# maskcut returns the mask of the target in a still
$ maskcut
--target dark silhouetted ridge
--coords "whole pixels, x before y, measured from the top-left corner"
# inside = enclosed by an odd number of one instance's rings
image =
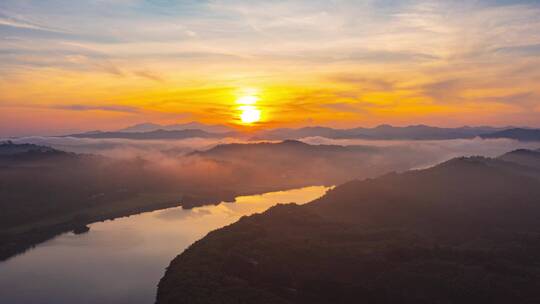
[[[540,141],[540,129],[532,129],[516,128],[505,130],[481,135],[482,138],[504,138],[517,140],[522,141]]]
[[[197,129],[171,130],[160,130],[144,132],[110,132],[88,133],[74,134],[68,135],[69,137],[86,138],[106,139],[107,138],[127,139],[138,140],[169,140],[191,138],[221,138],[232,135],[225,133],[212,133]]]
[[[361,139],[384,140],[438,140],[468,138],[473,138],[480,135],[506,129],[507,128],[479,127],[474,127],[444,128],[421,125],[416,125],[401,127],[397,127],[385,124],[372,128],[365,128],[337,129],[325,127],[307,127],[295,129],[282,128],[259,132],[255,137],[257,139],[280,140],[287,139],[299,139],[307,137],[323,137],[335,139]]]
[[[227,126],[221,125],[210,125],[197,122],[193,122],[176,124],[164,125],[157,124],[148,122],[134,125],[119,130],[116,132],[148,132],[160,130],[175,131],[194,129],[202,130],[211,133],[228,133],[234,131],[233,129]]]
[[[522,171],[535,169],[502,159],[472,157],[453,159],[429,169],[387,174],[379,178],[349,182],[337,187],[318,200],[302,206],[293,204],[279,205],[263,213],[243,218],[234,224],[210,233],[173,260],[159,286],[157,304],[180,303],[414,303],[428,304],[435,303],[539,303],[540,296],[540,179]]]
[[[528,167],[532,167],[540,170],[540,150],[534,150],[520,149],[505,154],[499,157],[498,159],[518,164]]]
[[[17,144],[10,141],[0,142],[0,165],[8,163],[12,161],[33,160],[42,160],[54,158],[71,157],[75,156],[73,154],[51,148],[52,147],[38,145],[25,143]]]
[[[32,144],[25,143],[19,144],[14,143],[11,141],[6,141],[4,142],[0,142],[0,156],[14,155],[32,152],[37,153],[45,153],[62,152],[51,147]]]

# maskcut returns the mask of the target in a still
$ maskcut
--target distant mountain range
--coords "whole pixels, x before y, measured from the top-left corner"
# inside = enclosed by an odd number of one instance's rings
[[[437,140],[468,139],[478,137],[487,139],[500,138],[505,138],[523,141],[540,141],[540,129],[511,128],[513,127],[499,128],[484,126],[476,127],[442,128],[423,125],[418,125],[402,127],[397,127],[389,125],[381,125],[373,128],[363,128],[339,129],[324,127],[306,127],[297,129],[283,128],[258,131],[250,135],[252,140],[285,140],[290,139],[294,140],[312,137],[322,137],[332,139],[394,140]],[[68,135],[72,137],[85,138],[112,138],[146,140],[171,139],[169,140],[192,138],[214,138],[237,137],[246,138],[246,134],[234,130],[226,126],[218,125],[207,125],[195,122],[184,124],[177,124],[164,126],[151,123],[145,123],[110,132],[94,131]]]
[[[517,150],[494,159],[481,157],[457,158],[428,169],[389,174],[373,179],[349,182],[335,188],[316,201],[300,206],[294,204],[278,205],[261,214],[242,218],[236,223],[210,233],[173,260],[159,284],[156,304],[205,303],[278,303],[287,304],[360,303],[404,303],[409,304],[454,303],[473,304],[540,303],[540,171],[537,166],[540,162],[540,151]]]
[[[257,139],[269,139],[273,140],[296,139],[319,136],[334,139],[350,139],[395,140],[440,140],[449,139],[472,138],[482,135],[506,129],[507,128],[480,127],[443,128],[420,125],[401,127],[396,127],[389,125],[382,125],[372,128],[366,128],[338,129],[323,127],[308,127],[297,129],[290,129],[284,128],[259,132],[255,137]]]
[[[503,138],[512,139],[520,141],[540,141],[540,129],[533,129],[515,128],[503,130],[500,131],[481,135],[482,138]]]
[[[143,132],[137,132],[133,131],[127,132],[106,132],[96,131],[76,134],[66,135],[69,137],[103,139],[110,139],[114,138],[119,139],[146,140],[174,140],[190,138],[222,138],[234,135],[231,133],[211,133],[198,129],[186,129],[184,130],[159,130]]]
[[[188,122],[190,123],[178,124],[163,125],[152,123],[144,123],[138,124],[121,129],[116,132],[148,132],[161,130],[170,131],[195,130],[195,129],[200,130],[211,133],[225,133],[235,131],[231,128],[223,125],[210,125],[197,122]]]

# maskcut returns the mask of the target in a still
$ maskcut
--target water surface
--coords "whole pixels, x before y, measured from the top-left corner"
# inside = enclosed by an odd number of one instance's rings
[[[34,249],[0,264],[0,303],[13,304],[62,304],[66,303],[89,304],[123,304],[154,303],[157,284],[170,261],[188,246],[211,231],[236,221],[242,216],[264,211],[277,203],[295,202],[299,204],[306,203],[323,195],[328,188],[324,187],[307,187],[299,189],[248,196],[238,197],[235,203],[222,203],[216,206],[208,206],[187,210],[180,208],[171,208],[89,225],[90,232],[79,235],[68,233],[59,236],[38,246]]]

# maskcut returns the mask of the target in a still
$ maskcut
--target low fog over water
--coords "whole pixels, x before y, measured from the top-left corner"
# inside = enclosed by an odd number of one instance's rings
[[[540,142],[525,142],[508,139],[483,139],[479,137],[471,139],[431,140],[374,140],[352,139],[331,139],[323,137],[307,137],[299,140],[310,145],[329,145],[377,147],[377,159],[383,158],[394,162],[413,163],[412,168],[430,166],[454,157],[465,156],[477,156],[495,157],[516,149],[540,149]],[[178,140],[140,140],[118,139],[100,139],[65,137],[43,137],[35,136],[16,139],[12,140],[17,143],[31,143],[49,146],[69,152],[99,154],[114,158],[130,158],[139,157],[147,159],[162,160],[173,157],[176,161],[180,156],[188,154],[194,151],[204,151],[223,144],[239,143],[280,142],[278,141],[252,141],[236,138],[213,139],[199,138],[193,138]]]

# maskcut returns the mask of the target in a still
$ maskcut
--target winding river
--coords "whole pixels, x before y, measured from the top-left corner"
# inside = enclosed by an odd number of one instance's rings
[[[235,203],[225,203],[186,210],[175,208],[161,210],[89,225],[90,231],[83,234],[65,233],[22,254],[0,263],[0,303],[19,304],[74,304],[123,304],[154,303],[157,284],[169,262],[178,254],[195,241],[201,238],[210,231],[234,222],[242,216],[260,212],[278,203],[295,202],[299,204],[306,203],[323,195],[329,188],[316,186],[284,191],[238,197]]]

